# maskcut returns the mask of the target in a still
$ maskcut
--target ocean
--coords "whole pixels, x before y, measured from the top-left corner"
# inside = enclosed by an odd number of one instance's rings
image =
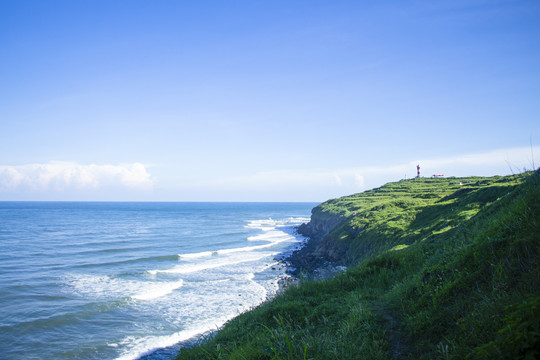
[[[0,359],[170,359],[178,349],[178,344],[217,329],[229,319],[256,306],[274,295],[278,288],[277,282],[285,273],[285,266],[277,261],[300,246],[305,239],[295,233],[295,227],[308,220],[313,203],[175,203],[89,202],[0,202]]]

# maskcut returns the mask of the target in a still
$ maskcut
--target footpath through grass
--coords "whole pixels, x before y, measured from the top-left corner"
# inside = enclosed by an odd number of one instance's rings
[[[314,209],[312,221],[339,217],[339,222],[324,240],[338,244],[346,249],[343,260],[351,266],[347,271],[330,280],[301,282],[270,301],[230,321],[216,334],[201,338],[197,345],[180,351],[178,359],[480,359],[538,359],[540,344],[540,171],[505,177],[445,179],[414,179],[388,184],[380,188],[323,203]]]

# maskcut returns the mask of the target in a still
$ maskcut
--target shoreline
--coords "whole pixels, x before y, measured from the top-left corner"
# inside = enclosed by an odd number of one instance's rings
[[[319,243],[318,239],[312,237],[301,233],[300,228],[308,224],[303,224],[296,227],[296,236],[302,236],[306,239],[303,243],[301,247],[284,256],[283,260],[287,265],[286,272],[289,277],[293,279],[292,283],[297,283],[300,279],[315,280],[322,280],[330,278],[347,269],[346,266],[339,265],[332,261],[321,255],[319,248],[318,250]]]
[[[294,236],[300,238],[304,238],[296,249],[285,251],[272,259],[276,262],[270,266],[271,269],[282,273],[278,275],[276,282],[277,288],[275,293],[267,295],[266,299],[256,306],[259,306],[270,301],[288,289],[289,287],[298,285],[303,280],[322,280],[331,278],[341,272],[346,270],[346,266],[339,266],[320,256],[315,256],[318,241],[310,236],[303,235],[299,230],[305,223],[294,227]],[[195,336],[167,347],[159,348],[153,350],[137,358],[136,360],[173,360],[177,355],[181,348],[194,346],[203,339],[214,336],[221,328],[217,328]],[[243,313],[234,316],[237,317]]]
[[[298,238],[303,237],[304,241],[300,241],[297,248],[288,250],[275,256],[273,259],[276,263],[269,265],[270,269],[280,273],[277,277],[276,282],[277,288],[275,293],[267,294],[266,299],[256,306],[259,306],[271,300],[291,286],[297,285],[303,273],[299,273],[299,268],[302,264],[296,260],[298,257],[297,253],[301,251],[313,240],[310,237],[302,235],[298,230],[301,225],[294,227],[293,235]],[[177,356],[180,349],[193,346],[203,339],[214,336],[220,329],[219,328],[196,335],[189,339],[184,340],[170,346],[155,349],[135,359],[137,360],[172,360]],[[243,313],[234,316],[237,317]]]

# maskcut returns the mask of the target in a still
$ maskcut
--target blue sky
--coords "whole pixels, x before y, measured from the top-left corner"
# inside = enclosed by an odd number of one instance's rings
[[[297,201],[319,201],[356,192],[415,175],[417,162],[421,164],[423,175],[441,174],[455,176],[507,174],[540,165],[540,1],[527,1],[127,1],[4,1],[0,5],[0,200]]]

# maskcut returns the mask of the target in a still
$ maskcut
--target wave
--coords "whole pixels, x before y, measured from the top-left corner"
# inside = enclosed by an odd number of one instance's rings
[[[248,237],[247,240],[250,241],[273,241],[277,239],[281,241],[292,239],[293,237],[282,231],[278,231],[272,230],[274,231],[268,231],[265,233],[253,236]]]
[[[184,330],[169,335],[140,337],[129,336],[125,338],[120,343],[108,344],[112,347],[116,347],[124,349],[120,355],[115,360],[131,360],[144,358],[144,356],[154,353],[158,349],[165,349],[163,353],[177,353],[182,343],[216,330],[223,326],[226,322],[243,312],[248,310],[262,301],[267,298],[268,293],[267,289],[256,282],[254,273],[247,273],[242,276],[240,281],[249,281],[251,287],[255,286],[258,289],[251,289],[251,293],[258,293],[254,302],[248,301],[245,304],[246,299],[242,297],[243,305],[239,307],[215,306],[218,304],[207,298],[208,294],[204,297],[214,306],[205,310],[205,319],[201,320]],[[212,288],[219,284],[234,282],[231,279],[217,279],[202,282],[207,285],[212,285]],[[236,299],[236,291],[243,293],[240,289],[236,289],[232,297],[229,296],[229,300]],[[222,297],[217,289],[213,296]],[[212,313],[209,317],[208,310]],[[238,283],[235,280],[233,285]],[[151,354],[149,358],[154,358]],[[236,302],[230,301],[226,303]]]
[[[183,286],[183,280],[169,281],[156,281],[124,279],[108,276],[102,276],[78,274],[79,275],[72,275],[67,277],[66,282],[67,288],[71,293],[88,298],[101,299],[112,299],[119,300],[129,298],[137,300],[151,300],[165,296],[177,289]]]
[[[265,230],[271,230],[277,227],[288,226],[294,226],[299,225],[310,220],[309,218],[299,217],[292,217],[284,219],[273,219],[271,218],[265,219],[249,220],[247,225],[243,226],[246,228],[249,228]]]
[[[130,264],[139,262],[158,261],[168,261],[175,260],[175,261],[179,260],[179,254],[173,255],[162,255],[146,257],[128,259],[124,260],[96,263],[92,263],[77,265],[72,266],[75,268],[84,268],[95,267],[106,266],[126,264]]]
[[[198,335],[203,334],[221,327],[226,321],[234,316],[232,316],[225,318],[195,327],[177,332],[170,335],[158,336],[151,336],[134,339],[132,336],[125,339],[120,344],[128,347],[116,360],[134,360],[150,353],[157,349],[169,347],[196,337]],[[119,344],[108,344],[112,347],[118,347]]]
[[[257,253],[250,256],[245,256],[231,260],[228,260],[231,258],[226,258],[221,261],[209,261],[193,264],[188,264],[178,265],[171,269],[161,270],[148,270],[147,273],[151,275],[155,275],[160,273],[167,274],[185,274],[218,268],[226,266],[229,266],[248,262],[260,260],[264,258],[275,254],[273,253]]]
[[[179,281],[167,283],[161,283],[153,284],[147,289],[130,297],[134,299],[139,300],[150,300],[164,296],[183,286],[183,280],[179,280]]]
[[[179,259],[195,259],[219,255],[230,254],[240,252],[247,252],[267,248],[282,242],[287,241],[294,240],[295,237],[281,230],[275,230],[275,228],[267,228],[265,233],[248,237],[247,241],[266,241],[270,243],[266,244],[236,248],[205,251],[196,253],[178,254]]]
[[[128,336],[118,343],[109,344],[109,346],[124,349],[120,355],[115,360],[132,360],[144,358],[145,355],[149,355],[160,349],[167,349],[166,353],[177,353],[182,343],[194,339],[199,336],[210,333],[222,327],[225,323],[239,314],[251,308],[265,299],[267,295],[267,291],[253,280],[255,274],[249,272],[244,278],[257,286],[261,292],[257,297],[256,302],[249,302],[240,308],[234,307],[227,308],[219,306],[216,312],[213,312],[213,316],[208,316],[205,309],[206,318],[187,328],[169,335],[140,337]],[[231,279],[220,279],[222,280],[205,281],[206,284],[215,284],[227,282],[231,282]],[[215,296],[221,296],[217,292]],[[232,296],[236,299],[236,293]]]
[[[183,254],[179,254],[177,255],[179,259],[195,259],[204,257],[208,257],[212,256],[217,255],[217,251],[203,251],[205,252],[193,253]]]
[[[226,249],[211,250],[194,253],[178,254],[178,260],[188,262],[169,269],[164,269],[148,270],[147,273],[154,276],[160,273],[165,274],[185,274],[203,271],[262,259],[270,255],[276,255],[267,252],[263,253],[258,253],[258,251],[269,248],[283,242],[297,239],[289,233],[278,229],[300,223],[307,218],[291,218],[283,220],[270,219],[250,220],[245,227],[261,230],[264,233],[251,236],[246,239],[249,241],[264,241],[264,244]],[[239,253],[249,253],[236,257],[233,256]],[[205,258],[213,258],[211,260],[196,261]]]
[[[237,248],[225,249],[204,252],[191,254],[180,254],[177,256],[181,259],[185,258],[192,259],[222,255],[228,255],[236,253],[247,252],[263,249],[270,247],[279,243],[283,241],[294,239],[293,237],[285,237],[278,241],[273,241],[275,242],[260,245],[250,246]]]
[[[228,255],[236,253],[244,252],[248,252],[256,250],[264,249],[272,246],[280,242],[288,240],[295,239],[292,237],[282,237],[279,241],[275,241],[271,243],[253,246],[250,246],[238,248],[225,249],[189,254],[179,254],[178,257],[180,259],[195,259],[220,255]]]

